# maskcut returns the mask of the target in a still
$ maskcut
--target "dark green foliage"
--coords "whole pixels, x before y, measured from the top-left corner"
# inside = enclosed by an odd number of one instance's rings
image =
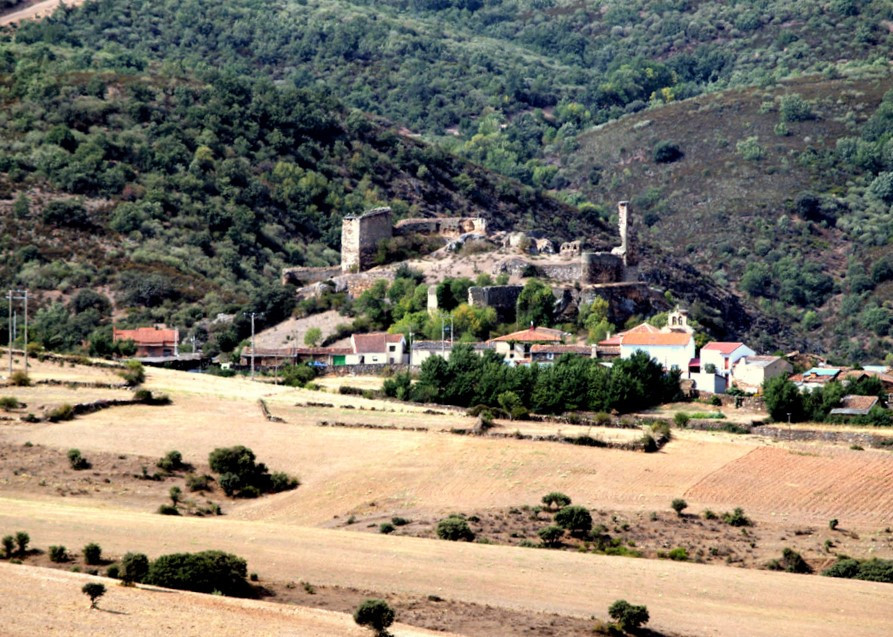
[[[28,533],[23,531],[20,531],[15,534],[16,552],[19,557],[23,557],[28,550],[28,546],[30,542],[30,537]]]
[[[22,404],[15,397],[11,396],[4,396],[0,398],[0,408],[4,411],[8,411],[19,408]]]
[[[859,560],[848,558],[843,558],[821,573],[826,576],[864,580],[888,583],[893,583],[893,560],[887,560],[875,558],[868,560]]]
[[[88,543],[82,550],[84,560],[87,565],[97,565],[102,563],[102,550],[99,544],[93,543]]]
[[[396,516],[391,519],[392,524],[395,526],[404,526],[410,523],[410,520],[397,516]]]
[[[550,547],[559,546],[565,530],[558,526],[550,525],[539,530],[537,533],[545,546]]]
[[[72,420],[74,417],[74,408],[69,404],[64,404],[50,410],[47,414],[47,419],[51,422],[56,422]],[[73,467],[74,468],[90,468],[88,467]]]
[[[126,584],[140,583],[144,582],[148,573],[150,564],[148,558],[145,554],[128,552],[121,560],[120,573],[122,581]]]
[[[175,505],[161,504],[157,512],[162,515],[174,516],[178,516],[181,514]]]
[[[395,613],[385,601],[380,599],[365,599],[358,607],[354,613],[354,619],[357,624],[368,627],[377,633],[377,635],[383,636],[387,634],[387,628],[393,624],[395,617]]]
[[[829,521],[829,529],[832,530],[836,530],[839,524],[838,518],[834,518]]]
[[[228,596],[244,596],[251,590],[246,580],[247,572],[246,560],[231,554],[214,550],[195,553],[178,553],[162,556],[151,562],[144,583],[182,590],[206,593],[218,592]]]
[[[801,420],[804,415],[803,397],[795,384],[782,375],[767,380],[763,386],[763,393],[766,407],[773,420],[780,422],[785,422],[789,419],[795,422]]]
[[[105,594],[106,588],[103,583],[89,582],[84,584],[81,591],[90,598],[91,608],[95,608],[99,598]]]
[[[769,570],[775,570],[793,573],[808,574],[814,571],[798,552],[786,547],[783,550],[782,558],[779,560],[772,560],[765,566]]]
[[[279,492],[296,488],[300,485],[298,480],[280,472],[271,474],[265,464],[256,462],[254,452],[242,445],[233,447],[215,449],[209,456],[209,465],[213,471],[220,474],[218,482],[226,495],[242,497],[256,497],[261,494]]]
[[[687,502],[683,499],[679,498],[675,498],[671,504],[671,508],[676,512],[678,516],[682,516],[682,513],[688,506]]]
[[[299,365],[286,365],[281,368],[280,372],[283,384],[295,387],[303,387],[309,382],[316,378],[317,374],[317,369],[304,363]]]
[[[667,552],[667,558],[674,561],[688,561],[689,557],[688,551],[683,547],[676,547]]]
[[[590,513],[585,507],[574,505],[561,508],[555,515],[554,520],[557,525],[571,532],[572,535],[582,536],[590,531],[592,527],[592,518]]]
[[[517,314],[517,322],[519,326],[525,327],[530,325],[535,326],[551,326],[554,320],[555,300],[551,287],[536,279],[532,279],[527,282],[518,298],[516,310]]]
[[[663,140],[656,143],[652,152],[652,159],[657,163],[671,163],[679,160],[684,157],[684,153],[677,143],[667,140]]]
[[[648,623],[650,619],[649,613],[646,606],[642,605],[634,605],[629,603],[625,600],[618,600],[610,605],[608,610],[610,617],[616,621],[621,630],[628,631],[634,630]]]
[[[475,536],[465,519],[455,516],[450,516],[439,521],[436,528],[437,535],[440,539],[452,541],[473,541]]]
[[[176,450],[170,451],[156,463],[157,467],[167,472],[172,472],[184,469],[184,464],[182,458],[182,454]]]
[[[65,546],[57,545],[53,545],[49,547],[48,556],[49,554],[50,561],[57,563],[66,562],[69,560],[69,557]]]
[[[212,479],[211,476],[190,474],[186,479],[186,487],[193,492],[201,492],[211,490],[211,483]]]
[[[48,203],[43,210],[42,217],[43,222],[49,225],[83,229],[88,229],[91,225],[90,217],[82,202],[75,200],[55,200]]]
[[[7,559],[11,559],[13,555],[15,548],[15,541],[14,536],[9,535],[2,537],[2,544],[4,551],[4,557]]]
[[[69,449],[67,456],[71,468],[75,470],[85,470],[91,468],[91,463],[84,457],[83,457],[78,449]]]
[[[541,502],[551,508],[553,507],[562,508],[570,505],[572,501],[570,497],[563,493],[559,492],[550,492],[542,497]]]
[[[111,564],[106,570],[106,576],[113,579],[119,579],[121,576],[121,567],[116,564]]]
[[[140,361],[131,360],[126,361],[124,370],[120,371],[119,374],[129,386],[134,387],[142,384],[145,380],[145,369]]]
[[[726,524],[737,527],[753,526],[753,522],[745,515],[742,508],[739,507],[734,509],[731,513],[729,512],[723,513],[721,517]]]
[[[389,534],[394,532],[395,526],[390,522],[384,522],[379,525],[379,532],[382,534]]]

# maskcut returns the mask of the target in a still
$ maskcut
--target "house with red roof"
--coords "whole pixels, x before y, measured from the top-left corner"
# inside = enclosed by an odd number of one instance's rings
[[[113,328],[113,342],[132,340],[136,347],[135,356],[139,358],[150,357],[175,357],[179,355],[178,349],[179,343],[179,331],[175,328],[168,328],[161,323],[152,327],[141,327],[133,329],[121,329]]]
[[[700,365],[702,371],[706,371],[709,365],[713,365],[713,372],[728,378],[737,362],[743,358],[755,356],[756,352],[741,342],[714,342],[708,343],[701,348],[700,355]]]
[[[645,331],[631,331],[622,337],[620,347],[620,358],[629,358],[638,352],[644,352],[668,370],[677,369],[684,371],[688,369],[689,363],[695,354],[695,344],[693,334],[683,331],[661,331],[653,333]]]
[[[348,365],[361,364],[365,365],[376,364],[408,364],[406,349],[406,338],[401,334],[392,334],[384,332],[363,334],[352,334],[351,339],[351,345],[352,353],[346,356],[344,363]]]
[[[660,333],[660,329],[648,323],[642,323],[626,331],[620,332],[603,340],[598,342],[596,346],[597,355],[601,358],[615,358],[620,356],[620,347],[623,337],[628,334],[641,333]]]
[[[522,361],[529,362],[532,346],[536,344],[555,344],[562,343],[567,333],[560,330],[542,327],[531,326],[529,328],[491,339],[487,343],[492,345],[497,353],[505,358],[506,362],[515,362]]]

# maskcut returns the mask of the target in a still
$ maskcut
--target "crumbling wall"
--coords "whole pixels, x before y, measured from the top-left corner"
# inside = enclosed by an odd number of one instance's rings
[[[615,254],[600,252],[584,252],[581,256],[581,283],[585,285],[611,283],[623,281],[623,262],[621,257]]]
[[[394,235],[398,236],[411,234],[438,235],[457,237],[461,235],[470,233],[481,234],[486,234],[486,220],[479,217],[452,217],[448,218],[412,218],[402,220],[396,223],[393,229]]]
[[[379,242],[392,238],[391,209],[387,207],[371,209],[362,215],[345,217],[342,222],[341,267],[342,272],[353,272],[365,270],[372,266]]]
[[[300,286],[328,280],[341,274],[342,270],[340,266],[332,266],[330,267],[292,267],[283,269],[281,281],[283,285],[290,284]]]
[[[588,286],[580,291],[579,300],[579,305],[591,303],[596,297],[601,297],[609,303],[608,320],[616,326],[622,326],[631,316],[649,316],[670,309],[670,304],[660,292],[643,283],[611,283]]]
[[[500,320],[506,320],[510,317],[514,316],[518,299],[524,286],[514,285],[504,285],[502,286],[471,286],[468,291],[468,304],[473,307],[491,307],[495,309]]]

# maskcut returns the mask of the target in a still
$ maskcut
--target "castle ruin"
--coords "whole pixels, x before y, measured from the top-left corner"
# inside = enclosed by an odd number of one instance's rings
[[[637,275],[638,256],[637,249],[637,239],[634,225],[631,218],[627,201],[619,201],[618,206],[618,224],[621,244],[608,252],[598,252],[586,251],[581,253],[581,283],[585,285],[625,282],[635,282]]]

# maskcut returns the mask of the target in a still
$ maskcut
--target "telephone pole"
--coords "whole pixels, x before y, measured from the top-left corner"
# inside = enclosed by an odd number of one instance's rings
[[[251,314],[251,333],[252,331],[251,340],[251,367],[250,376],[253,381],[255,374],[255,314],[253,311]]]
[[[24,366],[26,374],[28,369],[28,355],[27,351],[28,339],[28,302],[29,294],[27,289],[21,290],[11,290],[7,292],[6,296],[8,303],[9,321],[8,326],[9,338],[8,345],[9,367],[9,374],[11,375],[13,371],[13,344],[17,331],[14,325],[13,302],[16,300],[24,300]]]

